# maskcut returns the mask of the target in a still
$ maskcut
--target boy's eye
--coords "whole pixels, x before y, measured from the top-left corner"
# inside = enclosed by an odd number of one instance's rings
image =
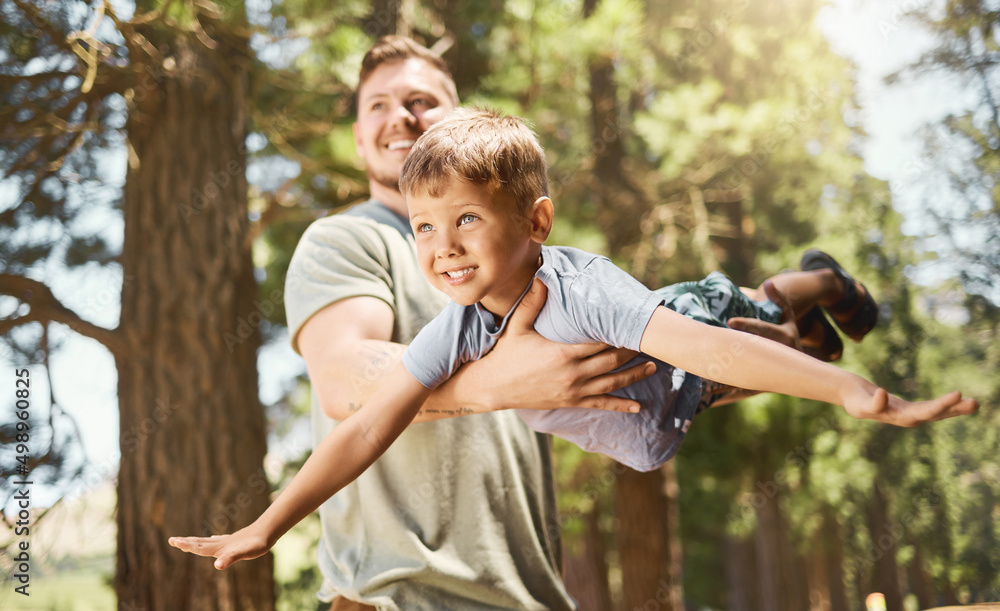
[[[428,232],[434,229],[432,225],[426,223],[422,223],[417,226],[416,231],[418,233]]]
[[[381,102],[376,102],[371,105],[370,110],[373,111],[378,111],[384,108],[384,104]]]
[[[464,214],[460,219],[459,224],[462,225],[472,222],[478,218],[472,214]]]

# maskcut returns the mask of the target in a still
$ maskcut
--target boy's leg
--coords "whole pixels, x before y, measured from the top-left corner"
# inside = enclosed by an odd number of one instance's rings
[[[843,283],[831,269],[821,269],[821,270],[798,272],[787,272],[771,277],[756,289],[740,289],[752,299],[759,301],[769,298],[765,290],[765,285],[769,282],[785,301],[784,307],[788,308],[796,321],[800,320],[816,306],[828,307],[838,304],[844,297]]]
[[[740,288],[743,293],[756,301],[767,299],[782,307],[782,326],[794,332],[797,344],[782,342],[820,360],[831,362],[839,359],[843,351],[843,345],[836,331],[826,318],[819,306],[835,303],[840,291],[834,273],[825,270],[821,272],[787,272],[768,279],[757,289]],[[730,326],[739,330],[755,332],[753,328],[747,328],[753,321],[738,319],[730,322]]]
[[[874,327],[878,317],[877,305],[863,285],[848,274],[832,257],[820,251],[810,250],[803,257],[802,266],[805,271],[782,273],[768,279],[757,289],[741,289],[751,298],[759,300],[765,297],[763,288],[769,284],[785,297],[787,305],[798,324],[800,334],[808,345],[810,335],[815,333],[820,326],[830,327],[815,308],[819,305],[831,316],[841,331],[855,341],[859,341]]]

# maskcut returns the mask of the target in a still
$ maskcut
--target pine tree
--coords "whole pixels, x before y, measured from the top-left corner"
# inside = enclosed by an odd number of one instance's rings
[[[269,489],[262,467],[265,446],[265,423],[257,392],[256,356],[262,319],[275,304],[257,300],[248,239],[246,164],[250,66],[253,62],[242,2],[138,2],[131,18],[119,17],[110,3],[8,1],[3,2],[3,172],[18,189],[14,203],[4,211],[4,266],[0,289],[26,306],[2,322],[6,330],[30,323],[61,323],[106,345],[117,364],[122,461],[118,478],[118,552],[114,583],[120,608],[167,609],[273,609],[274,597],[270,555],[222,574],[205,561],[167,546],[167,536],[230,531],[249,523],[268,505]],[[44,263],[55,258],[70,266],[92,259],[121,266],[121,319],[114,329],[97,326],[59,302],[46,283]],[[87,200],[108,178],[101,168],[116,146],[127,155],[127,169],[121,197],[107,203],[124,222],[123,251],[115,254],[101,238],[74,235],[72,221],[94,204]]]

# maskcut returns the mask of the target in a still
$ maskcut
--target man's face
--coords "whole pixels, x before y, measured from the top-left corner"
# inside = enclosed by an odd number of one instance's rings
[[[354,126],[355,141],[359,155],[365,159],[369,179],[388,188],[398,191],[398,182],[402,165],[416,139],[434,123],[443,118],[454,106],[449,88],[450,80],[445,74],[421,59],[410,58],[403,61],[380,65],[371,73],[358,91],[358,119]]]

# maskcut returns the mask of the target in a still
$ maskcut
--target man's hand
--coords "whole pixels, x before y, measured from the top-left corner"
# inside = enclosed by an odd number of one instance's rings
[[[800,351],[803,350],[800,336],[792,310],[784,296],[775,288],[771,282],[767,280],[762,287],[768,299],[782,308],[782,315],[778,324],[771,323],[753,318],[734,317],[728,320],[728,326],[733,329],[751,333],[782,344]]]
[[[477,365],[484,387],[494,409],[512,408],[549,409],[564,407],[583,407],[619,411],[638,411],[639,403],[607,394],[649,376],[656,370],[653,363],[641,364],[622,371],[612,372],[633,358],[637,352],[610,347],[604,344],[562,344],[545,339],[534,330],[534,322],[546,301],[547,289],[540,280],[535,279],[531,288],[511,317],[503,335],[491,352],[478,362],[465,365]]]

